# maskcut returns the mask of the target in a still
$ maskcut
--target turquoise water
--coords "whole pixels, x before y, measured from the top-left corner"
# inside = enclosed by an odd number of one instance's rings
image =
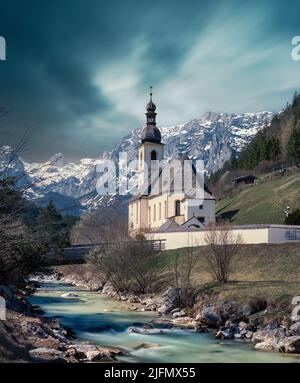
[[[45,315],[58,318],[64,326],[71,328],[76,334],[79,341],[88,341],[95,344],[120,347],[130,352],[130,356],[119,357],[118,359],[128,362],[221,362],[266,362],[293,363],[300,361],[299,357],[284,354],[255,351],[252,345],[236,341],[215,341],[213,331],[207,334],[200,334],[190,331],[171,329],[163,329],[164,333],[150,335],[129,333],[128,328],[134,324],[151,323],[158,327],[152,321],[159,318],[154,312],[142,312],[132,311],[132,305],[110,299],[86,290],[59,283],[48,283],[42,285],[30,299],[31,303],[39,306],[45,311]],[[75,293],[79,296],[75,298],[65,298],[61,296],[69,292]],[[152,345],[152,348],[140,348],[142,344]]]

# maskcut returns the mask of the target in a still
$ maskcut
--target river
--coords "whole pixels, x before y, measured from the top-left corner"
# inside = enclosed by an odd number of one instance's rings
[[[291,355],[258,351],[253,350],[253,345],[235,341],[219,341],[214,339],[212,331],[206,334],[195,333],[191,331],[172,329],[163,329],[164,333],[150,335],[130,333],[127,329],[134,324],[149,323],[159,318],[155,312],[139,312],[131,310],[131,305],[125,302],[116,301],[85,289],[75,287],[65,284],[53,282],[43,284],[29,299],[30,303],[37,305],[45,312],[45,316],[54,317],[60,320],[63,326],[71,328],[76,334],[78,341],[88,341],[93,344],[108,346],[115,346],[126,350],[131,354],[128,356],[118,357],[118,359],[127,362],[191,362],[195,363],[204,362],[273,362],[288,363],[299,362],[299,358]],[[65,298],[61,296],[69,292],[74,293],[79,297]],[[142,344],[152,345],[152,348],[141,348]],[[155,323],[155,327],[160,326]]]

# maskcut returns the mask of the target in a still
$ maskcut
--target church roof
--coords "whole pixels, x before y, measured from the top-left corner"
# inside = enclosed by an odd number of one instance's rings
[[[155,233],[157,233],[178,232],[186,232],[203,230],[205,228],[203,227],[199,228],[195,227],[191,227],[185,226],[185,223],[189,221],[187,221],[181,225],[177,224],[174,218],[170,218],[161,226],[155,230],[151,231]]]
[[[175,220],[174,218],[171,218],[165,222],[162,226],[160,226],[158,230],[164,232],[177,230],[180,226]]]
[[[161,133],[159,129],[154,125],[146,125],[143,129],[141,135],[141,139],[142,143],[148,142],[153,143],[161,143]]]

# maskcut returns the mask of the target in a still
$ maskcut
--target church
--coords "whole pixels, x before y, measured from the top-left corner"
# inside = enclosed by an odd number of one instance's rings
[[[158,231],[173,231],[177,229],[190,230],[204,229],[210,223],[215,222],[215,199],[203,181],[199,179],[194,167],[192,167],[192,188],[187,192],[174,187],[174,178],[178,179],[177,174],[172,173],[172,165],[170,168],[170,193],[164,192],[163,179],[162,181],[163,169],[158,165],[164,162],[164,146],[159,128],[156,125],[156,106],[152,99],[152,89],[150,95],[150,100],[146,107],[146,126],[142,129],[141,138],[141,142],[138,148],[138,187],[139,193],[129,201],[129,214],[128,225],[130,235],[134,237],[138,234],[148,233]],[[184,178],[184,170],[183,161],[189,159],[180,157],[176,161],[182,164],[180,177]],[[156,177],[151,176],[156,173]],[[202,188],[199,194],[199,188]]]

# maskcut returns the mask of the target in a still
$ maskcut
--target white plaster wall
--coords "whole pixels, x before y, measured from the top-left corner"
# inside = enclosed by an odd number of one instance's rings
[[[205,245],[205,233],[208,231],[202,230],[197,231],[183,232],[176,232],[156,233],[146,234],[146,238],[150,240],[165,240],[165,250],[176,249],[186,247],[190,247],[201,246]],[[261,229],[234,229],[233,232],[235,236],[240,235],[243,243],[246,244],[251,244],[268,243],[269,239],[268,232],[268,228]]]

